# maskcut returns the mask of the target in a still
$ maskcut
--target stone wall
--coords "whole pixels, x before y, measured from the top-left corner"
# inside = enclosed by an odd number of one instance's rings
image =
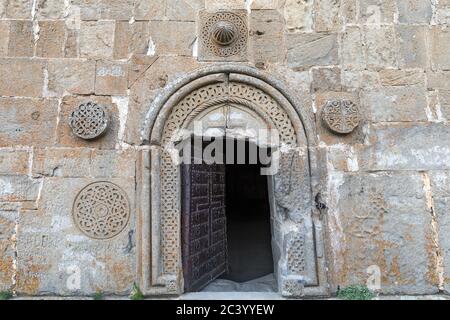
[[[218,63],[202,59],[197,33],[200,10],[243,9],[249,28],[247,51],[242,62],[281,79],[315,115],[319,149],[325,156],[317,164],[325,174],[321,182],[322,198],[327,207],[325,216],[328,274],[331,293],[339,286],[366,283],[373,265],[381,270],[381,293],[433,294],[441,290],[450,291],[450,242],[447,236],[450,230],[450,95],[450,0],[183,0],[0,0],[0,290],[10,290],[23,295],[53,294],[84,295],[99,291],[126,295],[137,280],[136,219],[136,164],[140,151],[147,148],[141,139],[144,118],[150,104],[167,86],[197,68]],[[126,229],[110,241],[100,241],[84,236],[72,222],[72,208],[75,197],[81,189],[95,181],[110,181],[125,191],[129,199],[130,215]],[[83,140],[74,135],[68,123],[71,112],[86,101],[104,105],[112,115],[107,132],[96,140]],[[356,130],[346,136],[333,134],[322,122],[321,111],[328,99],[350,99],[360,106],[363,120]]]

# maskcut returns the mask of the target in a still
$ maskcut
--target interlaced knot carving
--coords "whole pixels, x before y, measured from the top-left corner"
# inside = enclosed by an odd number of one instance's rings
[[[360,115],[358,106],[350,100],[333,100],[327,102],[323,108],[322,115],[323,120],[329,128],[331,130],[337,133],[344,134],[350,133],[359,125],[360,121]]]
[[[126,194],[121,188],[114,184],[109,182],[96,182],[88,185],[80,191],[75,200],[73,207],[73,219],[78,228],[87,236],[96,239],[109,239],[119,234],[127,226],[130,216],[129,202]]]
[[[87,102],[89,103],[82,104],[72,112],[69,118],[69,124],[72,129],[74,134],[79,137],[83,139],[93,139],[103,134],[107,128],[109,121],[109,116],[107,112],[105,107],[91,102]]]

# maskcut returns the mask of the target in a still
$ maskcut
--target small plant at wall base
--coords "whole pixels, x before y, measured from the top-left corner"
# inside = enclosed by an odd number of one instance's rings
[[[133,284],[133,286],[130,297],[131,300],[143,300],[145,298],[143,294],[138,286],[139,285]]]
[[[97,291],[97,292],[93,294],[92,298],[94,299],[92,300],[104,300],[104,293],[100,291]]]
[[[339,289],[338,287],[337,297],[341,299],[350,300],[370,300],[374,298],[375,296],[366,286],[362,285],[354,285]]]
[[[13,296],[11,292],[7,291],[4,291],[0,292],[0,300],[7,300],[12,298]]]

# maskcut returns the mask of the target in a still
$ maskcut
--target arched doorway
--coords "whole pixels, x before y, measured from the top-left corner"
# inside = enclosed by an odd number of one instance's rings
[[[241,111],[243,128],[234,128],[231,132],[227,126],[214,125],[213,120],[207,130],[225,131],[221,135],[236,135],[257,141],[258,137],[253,137],[250,130],[244,130],[260,123],[265,127],[275,129],[278,134],[278,166],[271,180],[271,213],[273,217],[272,240],[275,274],[281,294],[287,296],[327,294],[327,283],[324,264],[325,260],[323,247],[322,224],[315,210],[313,198],[317,175],[313,122],[309,120],[309,111],[302,113],[302,107],[279,82],[254,69],[241,66],[223,66],[214,68],[207,68],[191,74],[169,87],[167,92],[159,97],[149,109],[146,124],[142,131],[142,142],[149,145],[149,152],[142,155],[142,183],[138,186],[141,204],[140,217],[142,224],[139,236],[141,286],[147,294],[179,294],[183,292],[183,272],[181,246],[181,176],[179,163],[173,162],[173,146],[183,139],[183,135],[196,119],[221,108],[234,108]],[[145,168],[151,168],[147,174]]]
[[[215,107],[209,108],[195,116],[185,133],[189,138],[176,146],[186,161],[181,162],[182,199],[181,208],[181,230],[182,262],[185,292],[202,290],[209,291],[229,290],[238,291],[277,291],[275,276],[272,243],[273,210],[270,210],[269,194],[274,194],[267,181],[272,178],[270,174],[271,154],[276,152],[279,145],[278,136],[272,124],[253,111],[232,102],[225,102]],[[271,130],[275,141],[271,143],[269,135]]]

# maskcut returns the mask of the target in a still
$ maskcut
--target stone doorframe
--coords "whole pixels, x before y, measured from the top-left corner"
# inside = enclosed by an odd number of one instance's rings
[[[149,107],[141,132],[141,143],[146,146],[141,153],[138,165],[137,186],[137,253],[137,268],[140,288],[146,295],[180,295],[183,291],[183,278],[180,243],[180,195],[181,191],[179,167],[172,162],[166,147],[174,141],[175,131],[189,127],[195,117],[204,111],[222,105],[232,104],[256,113],[277,129],[280,134],[280,170],[271,178],[273,191],[271,207],[273,218],[272,236],[277,280],[281,294],[285,296],[322,296],[328,294],[328,286],[323,228],[323,222],[313,200],[319,191],[319,173],[316,135],[312,112],[301,104],[299,99],[282,82],[267,74],[246,65],[225,64],[205,68],[192,72],[170,84],[155,99]]]

